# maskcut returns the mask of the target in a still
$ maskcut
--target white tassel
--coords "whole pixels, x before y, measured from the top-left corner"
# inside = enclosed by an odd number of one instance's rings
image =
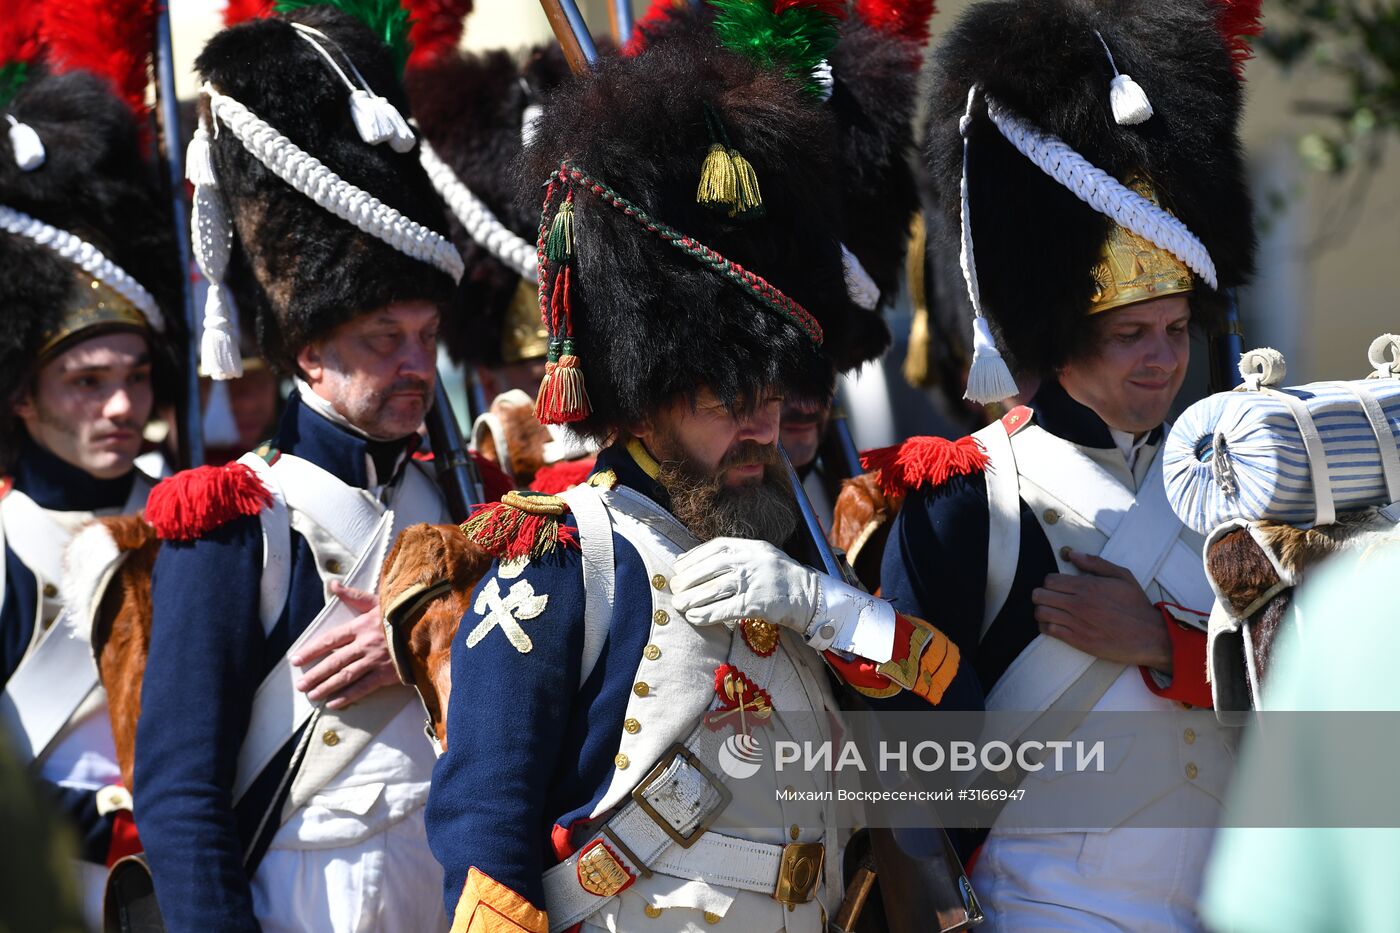
[[[827,102],[833,94],[834,80],[833,68],[829,61],[824,59],[812,68],[812,80],[819,90],[819,100],[823,103]]]
[[[867,311],[875,311],[880,300],[880,289],[857,258],[843,242],[841,245],[844,279],[848,296],[856,305]]]
[[[1143,123],[1152,117],[1153,110],[1145,92],[1129,75],[1119,74],[1112,79],[1110,87],[1110,102],[1115,121],[1120,125],[1135,125]]]
[[[203,437],[206,445],[217,447],[234,447],[239,445],[239,437],[236,420],[232,411],[228,387],[225,381],[217,381],[212,384],[205,406],[203,421]]]
[[[359,135],[364,142],[371,145],[378,145],[390,139],[394,131],[393,125],[378,104],[379,99],[361,88],[351,92],[350,103],[352,119]]]
[[[529,148],[536,136],[537,126],[544,114],[544,107],[537,103],[530,103],[522,110],[521,135],[522,147]]]
[[[7,114],[7,118],[10,124],[9,135],[16,163],[21,170],[27,172],[32,171],[42,166],[46,159],[46,152],[40,137],[32,127]]]
[[[1130,76],[1119,72],[1111,51],[1100,33],[1094,29],[1094,33],[1104,50],[1114,75],[1110,85],[1110,106],[1116,122],[1120,125],[1138,125],[1150,119],[1153,114],[1153,110],[1145,92]]]
[[[187,148],[185,159],[185,169],[186,179],[196,187],[216,187],[217,179],[213,165],[209,133],[201,124],[196,130]]]
[[[1019,389],[997,346],[985,317],[977,316],[974,320],[974,353],[969,372],[964,398],[979,404],[994,404],[1016,395]]]
[[[237,312],[226,287],[220,282],[211,282],[204,311],[201,344],[201,368],[204,374],[217,381],[239,378],[244,374],[239,346]]]
[[[378,97],[382,117],[393,127],[392,133],[388,141],[391,148],[395,153],[406,154],[412,150],[417,141],[416,136],[408,123],[401,114],[386,98]]]

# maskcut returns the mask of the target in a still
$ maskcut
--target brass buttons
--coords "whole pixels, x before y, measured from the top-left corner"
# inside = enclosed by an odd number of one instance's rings
[[[706,924],[713,925],[720,923],[722,919],[720,915],[714,913],[706,910],[703,914]]]
[[[638,682],[634,685],[633,690],[634,694],[639,697],[645,697],[649,695],[650,690],[649,685],[645,682]]]
[[[793,824],[789,829],[790,840],[797,841],[800,835],[800,828],[797,824]]]
[[[667,584],[667,580],[662,574],[656,574],[651,578],[651,582],[654,588],[658,590],[664,590]]]
[[[1185,768],[1185,773],[1188,779],[1194,780],[1198,777],[1199,770],[1197,766],[1194,762],[1189,762]]]
[[[1053,509],[1047,509],[1043,514],[1043,518],[1046,523],[1052,525],[1057,523],[1061,519],[1061,515],[1057,510]]]
[[[1191,728],[1186,728],[1183,734],[1183,739],[1186,744],[1193,744],[1196,739],[1196,734],[1195,730]]]
[[[633,718],[627,718],[624,722],[624,730],[630,734],[635,734],[640,731],[641,725],[637,719]]]
[[[1059,555],[1062,560],[1067,562],[1070,560],[1071,548],[1067,545],[1060,548]]]
[[[626,754],[618,753],[614,759],[616,768],[620,770],[624,770],[630,765],[630,759]]]
[[[644,907],[644,914],[650,918],[657,918],[661,916],[662,912],[662,908],[649,904]]]
[[[656,644],[650,644],[645,647],[643,654],[646,659],[652,661],[658,660],[661,655],[661,650]]]
[[[327,746],[334,747],[339,743],[340,739],[338,732],[333,730],[327,730],[323,733],[322,738],[323,743]]]
[[[58,588],[52,583],[45,583],[43,587],[43,596],[48,599],[52,599],[58,596]]]
[[[653,620],[656,625],[663,626],[669,622],[669,614],[664,610],[658,610],[654,611]]]
[[[342,574],[342,563],[337,559],[331,558],[326,561],[326,568],[329,573],[336,575]]]

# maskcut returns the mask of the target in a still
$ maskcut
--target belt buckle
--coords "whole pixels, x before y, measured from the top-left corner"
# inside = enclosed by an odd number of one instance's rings
[[[791,908],[811,901],[820,882],[824,865],[825,849],[823,843],[796,843],[784,845],[774,895],[775,900]]]
[[[684,744],[677,742],[672,745],[647,775],[631,792],[632,799],[672,840],[683,848],[689,848],[705,833],[732,799],[732,793]],[[720,798],[718,802],[708,813],[704,814],[690,833],[682,834],[644,796],[645,792],[658,780],[677,757],[682,758],[703,777]]]

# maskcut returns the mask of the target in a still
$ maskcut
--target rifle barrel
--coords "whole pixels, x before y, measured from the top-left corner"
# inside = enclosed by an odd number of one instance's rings
[[[587,73],[597,60],[597,52],[590,33],[575,0],[541,0],[542,7],[572,71],[576,74]]]

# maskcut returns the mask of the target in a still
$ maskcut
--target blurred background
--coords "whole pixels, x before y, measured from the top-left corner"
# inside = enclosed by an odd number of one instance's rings
[[[1270,345],[1286,354],[1289,384],[1325,379],[1355,378],[1367,373],[1366,348],[1378,333],[1400,329],[1396,276],[1400,263],[1400,18],[1397,0],[1264,0],[1263,34],[1255,43],[1255,58],[1248,63],[1244,131],[1261,239],[1259,270],[1254,283],[1239,296],[1245,347]],[[867,371],[858,378],[886,383],[849,393],[859,445],[871,447],[917,431],[937,431],[950,403],[935,398],[932,412],[914,403],[900,375],[911,320],[907,300],[898,304],[889,321],[898,338],[882,371]],[[529,0],[477,0],[465,26],[463,45],[471,49],[520,48],[552,37],[541,8]],[[207,38],[219,29],[224,0],[175,0],[171,3],[181,98],[194,96],[191,62]],[[609,34],[614,0],[578,0],[595,36]],[[939,0],[931,44],[933,48],[972,0]],[[1205,393],[1204,365],[1192,365],[1195,372],[1183,396],[1183,404]],[[894,404],[861,412],[859,399],[880,395],[883,387]],[[639,17],[649,0],[632,0]]]

